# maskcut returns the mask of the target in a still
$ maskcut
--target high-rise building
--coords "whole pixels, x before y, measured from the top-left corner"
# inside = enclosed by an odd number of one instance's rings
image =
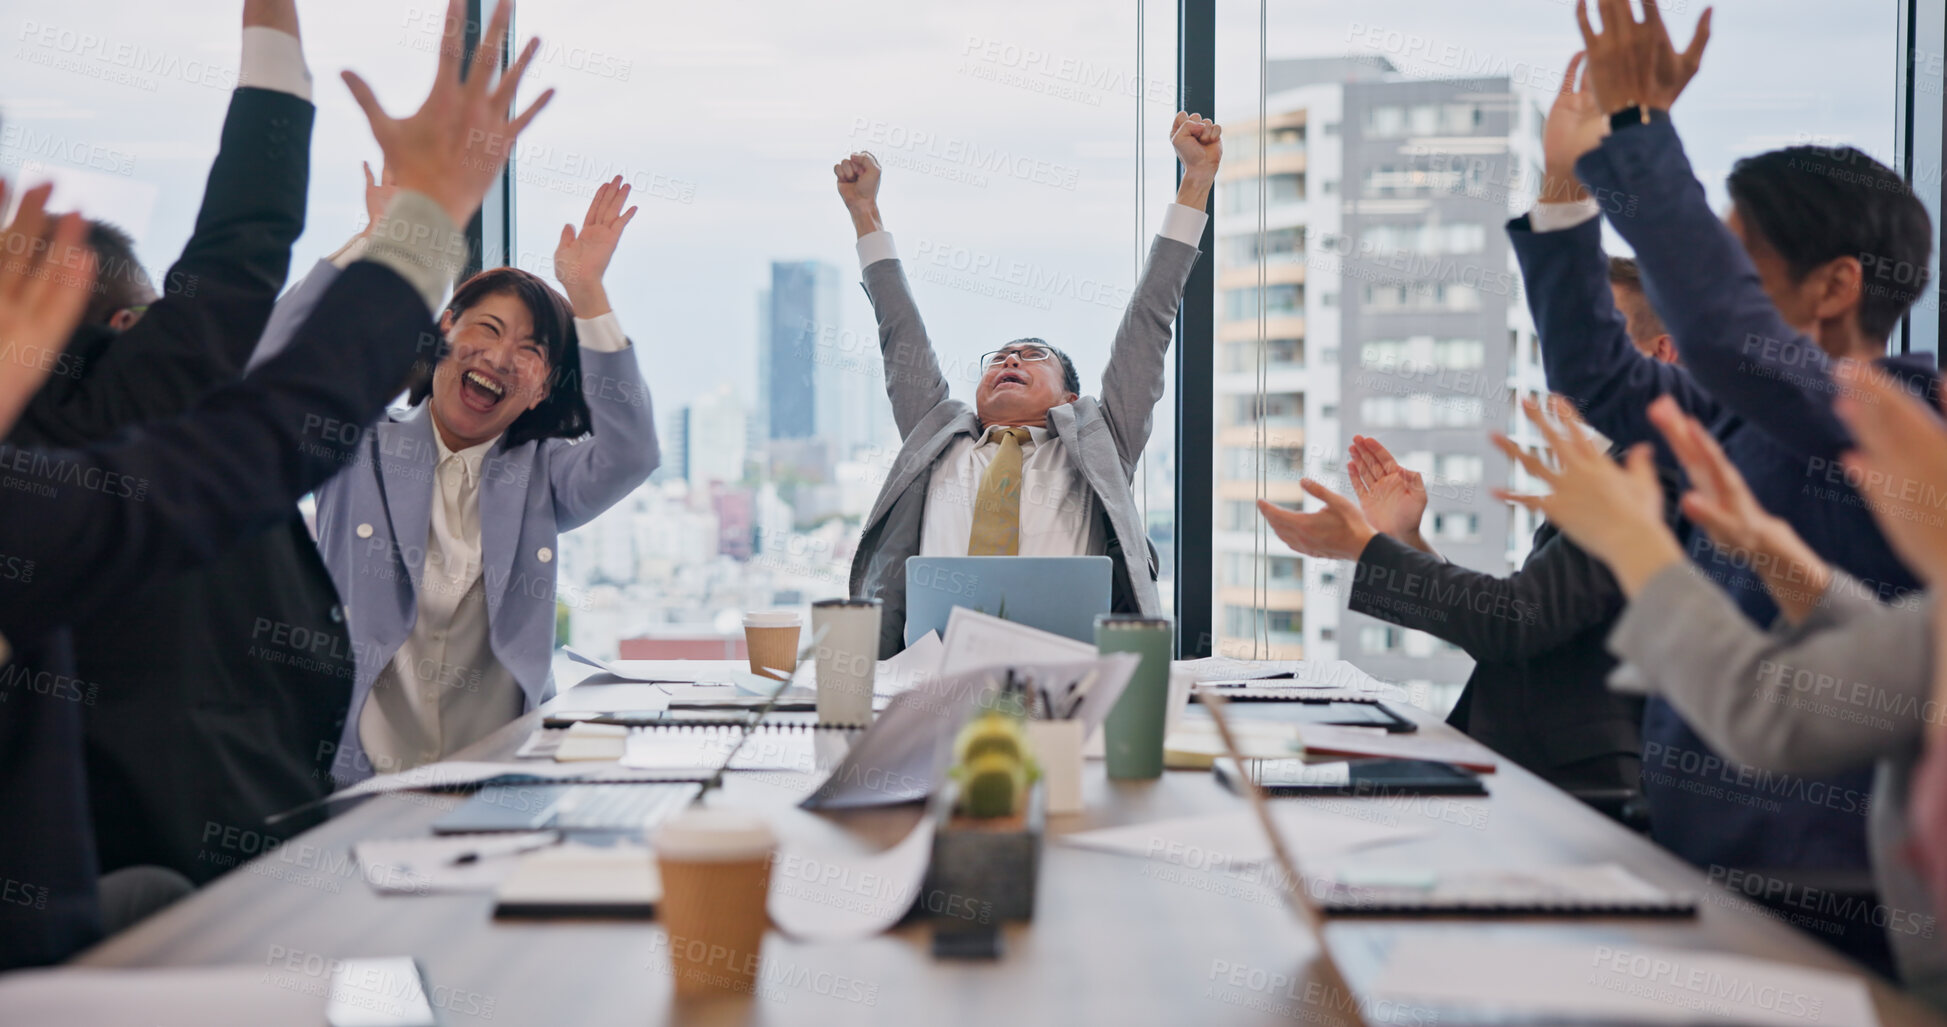
[[[681,435],[684,475],[694,491],[707,492],[712,482],[735,485],[744,479],[747,445],[746,433],[748,421],[743,405],[734,388],[726,383],[699,397],[681,412]]]
[[[1526,547],[1531,524],[1489,494],[1509,473],[1487,432],[1512,428],[1511,391],[1541,386],[1534,336],[1502,223],[1530,197],[1539,173],[1540,111],[1520,99],[1507,79],[1408,80],[1380,58],[1274,60],[1269,69],[1266,121],[1234,117],[1216,198],[1216,530],[1213,551],[1217,646],[1223,654],[1275,658],[1342,658],[1381,678],[1445,688],[1463,683],[1472,662],[1451,645],[1345,610],[1351,567],[1339,562],[1301,559],[1258,527],[1255,496],[1294,506],[1306,501],[1298,480],[1307,474],[1348,494],[1344,450],[1355,434],[1372,435],[1427,479],[1430,503],[1421,532],[1453,563],[1501,574]]]
[[[823,326],[837,324],[837,272],[831,265],[816,261],[776,261],[771,264],[772,275],[762,339],[760,402],[765,405],[768,423],[767,439],[801,439],[821,435],[817,397],[819,352],[818,339]]]

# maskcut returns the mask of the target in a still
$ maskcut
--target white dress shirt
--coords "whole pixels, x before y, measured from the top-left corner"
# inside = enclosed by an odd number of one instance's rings
[[[439,460],[434,468],[435,486],[413,631],[375,681],[359,718],[360,739],[376,770],[392,773],[439,760],[480,739],[522,713],[525,702],[517,682],[492,653],[483,578],[479,518],[479,489],[481,460],[499,438],[455,452],[434,429]]]
[[[1094,514],[1095,500],[1078,470],[1074,468],[1061,441],[1044,428],[1028,427],[1031,438],[1022,444],[1023,468],[1018,556],[1063,556],[1098,555],[1105,552],[1105,541]],[[1000,448],[999,426],[991,426],[979,437],[957,437],[933,468],[923,518],[920,556],[967,556],[974,515],[974,502],[981,480]]]
[[[1029,427],[1031,439],[1022,445],[1023,469],[1018,556],[1103,555],[1107,541],[1095,511],[1097,501],[1066,452],[1062,440],[1043,428]],[[995,426],[987,426],[979,437],[963,436],[954,441],[933,467],[922,521],[921,556],[966,556],[973,523],[974,503],[982,477],[1000,448]],[[1199,245],[1209,216],[1201,210],[1174,203],[1167,208],[1158,235],[1195,247]],[[882,260],[897,259],[893,236],[884,230],[861,236],[856,245],[862,269]]]
[[[516,680],[492,652],[482,564],[479,485],[482,461],[500,437],[460,451],[451,451],[435,425],[435,489],[413,631],[375,681],[359,718],[360,740],[375,769],[390,773],[442,759],[486,736],[524,712],[525,698]],[[575,319],[580,344],[592,350],[615,353],[628,345],[614,312],[591,319]]]

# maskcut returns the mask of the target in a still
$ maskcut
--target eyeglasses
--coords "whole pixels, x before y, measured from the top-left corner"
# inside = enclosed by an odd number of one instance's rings
[[[1003,361],[1011,355],[1024,362],[1033,362],[1051,359],[1053,355],[1052,351],[1044,347],[1029,345],[992,351],[982,355],[980,359],[980,366],[985,370]]]

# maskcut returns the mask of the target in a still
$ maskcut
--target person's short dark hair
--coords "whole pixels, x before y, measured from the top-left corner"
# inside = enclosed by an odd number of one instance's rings
[[[1667,333],[1667,329],[1649,301],[1639,266],[1633,258],[1610,256],[1608,260],[1608,277],[1611,285],[1622,287],[1630,297],[1629,302],[1621,305],[1631,339],[1652,339]]]
[[[1024,337],[1010,341],[1006,346],[1036,345],[1048,350],[1059,362],[1063,371],[1063,385],[1066,392],[1080,395],[1079,376],[1071,359],[1066,353],[1042,339],[1035,337]]]
[[[1738,159],[1727,179],[1728,192],[1745,226],[1783,260],[1796,279],[1833,260],[1850,255],[1863,264],[1863,283],[1858,318],[1861,330],[1875,340],[1885,340],[1928,285],[1933,230],[1927,211],[1899,174],[1853,147],[1797,146]]]
[[[89,219],[86,243],[96,259],[96,283],[84,313],[84,324],[106,325],[118,311],[148,304],[154,297],[154,289],[135,252],[134,242],[127,232],[112,223]]]
[[[462,315],[491,295],[511,295],[522,302],[532,318],[536,341],[541,343],[549,361],[549,394],[538,405],[520,415],[506,430],[506,447],[553,437],[572,439],[591,433],[591,416],[582,389],[578,338],[570,302],[536,275],[514,267],[499,267],[478,272],[460,285],[446,308],[456,324]],[[409,402],[416,405],[432,393],[432,377],[429,373],[416,382],[409,393]],[[448,356],[448,347],[442,343],[439,360]]]

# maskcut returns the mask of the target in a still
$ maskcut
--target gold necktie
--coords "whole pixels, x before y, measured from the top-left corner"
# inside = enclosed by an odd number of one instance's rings
[[[1023,478],[1023,458],[1021,442],[1032,437],[1027,428],[1013,427],[996,430],[995,434],[1000,440],[999,451],[985,470],[975,496],[973,522],[968,545],[968,556],[1019,555],[1020,506]]]

